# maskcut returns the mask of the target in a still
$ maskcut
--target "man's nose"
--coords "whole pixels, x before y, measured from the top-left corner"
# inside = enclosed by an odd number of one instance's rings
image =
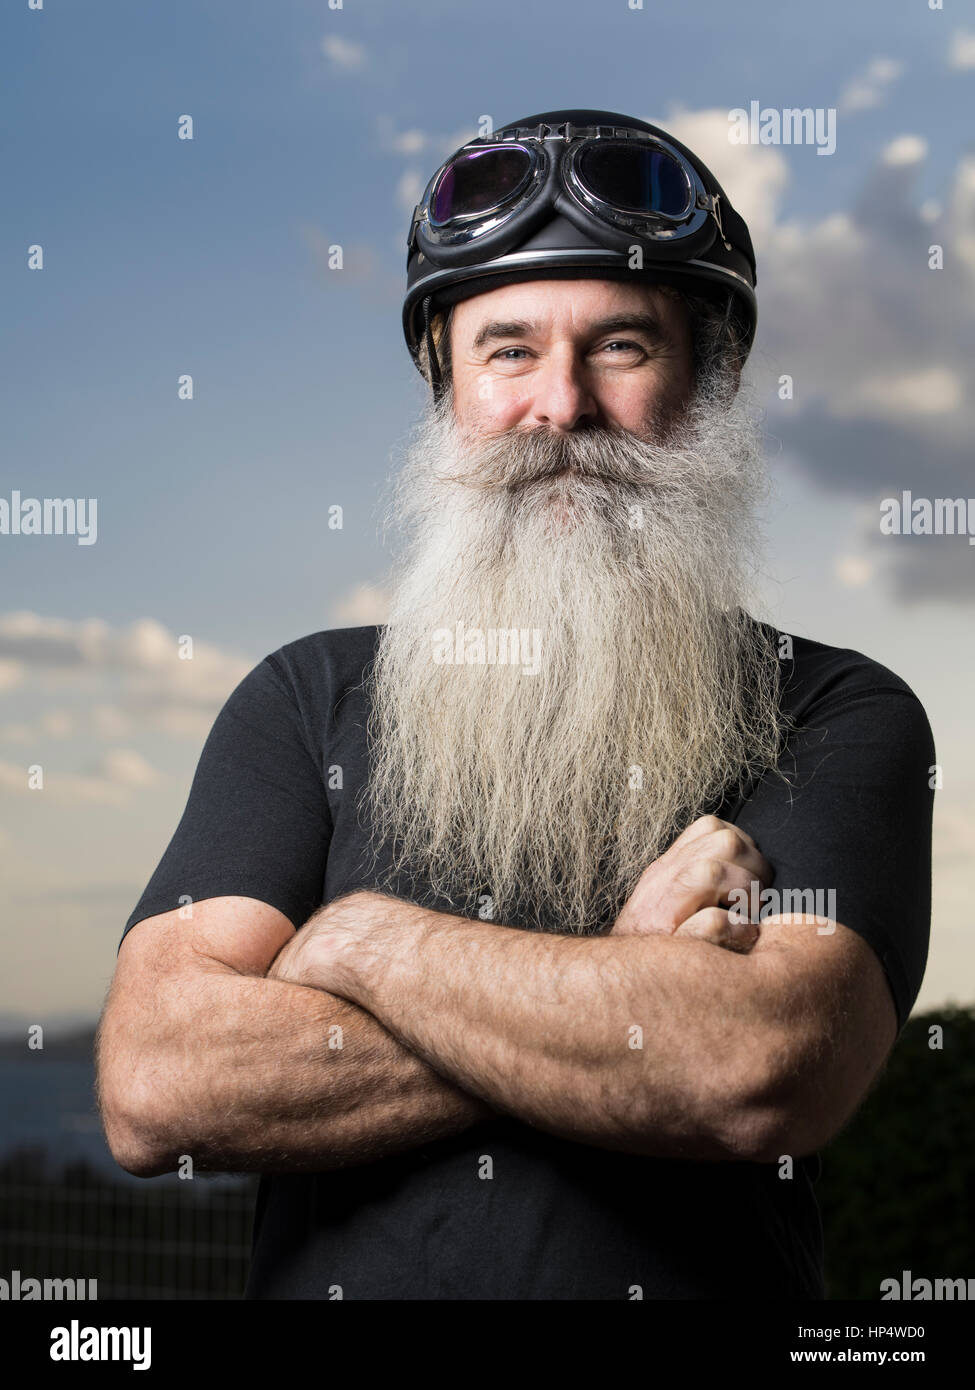
[[[584,365],[571,345],[563,344],[545,354],[532,376],[531,416],[535,424],[567,432],[577,429],[582,421],[596,423],[599,417],[599,407]]]

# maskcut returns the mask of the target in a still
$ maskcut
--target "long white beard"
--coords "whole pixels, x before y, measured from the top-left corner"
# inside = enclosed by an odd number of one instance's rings
[[[394,868],[425,876],[436,894],[457,905],[484,891],[493,899],[493,919],[535,929],[589,934],[610,925],[642,872],[693,819],[718,805],[723,793],[776,764],[785,725],[778,706],[778,652],[748,614],[745,558],[761,550],[753,512],[766,483],[760,432],[744,394],[714,375],[697,392],[684,415],[650,442],[628,431],[595,429],[559,436],[543,429],[464,437],[456,425],[449,396],[439,409],[427,406],[392,494],[389,519],[405,527],[410,538],[367,685],[372,705],[368,728],[372,773],[367,792],[375,839],[394,845]],[[450,644],[460,622],[464,631],[523,630],[540,638],[537,674],[509,659],[484,660],[491,648]]]

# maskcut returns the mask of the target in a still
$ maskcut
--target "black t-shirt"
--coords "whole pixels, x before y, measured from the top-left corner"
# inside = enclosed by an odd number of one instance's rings
[[[778,1165],[681,1161],[628,1154],[565,1140],[505,1116],[377,1162],[319,1173],[261,1175],[247,1298],[327,1298],[392,1299],[606,1299],[653,1298],[709,1298],[744,1290],[752,1299],[824,1297],[822,1233],[814,1186],[822,1167],[816,1154],[797,1163],[792,1179],[780,1179]],[[377,626],[316,632],[267,655],[231,693],[205,742],[182,819],[124,930],[149,917],[213,896],[246,895],[274,905],[299,928],[319,906],[346,892],[377,885],[356,802],[366,774],[364,672],[376,649]],[[779,761],[790,785],[771,773],[714,809],[749,832],[776,871],[773,888],[834,888],[835,918],[867,940],[883,965],[902,1029],[921,985],[927,954],[930,910],[933,737],[923,708],[903,679],[859,653],[792,636],[792,658],[783,661],[783,702],[802,726]],[[482,1154],[493,1159],[493,1177],[480,1177]]]

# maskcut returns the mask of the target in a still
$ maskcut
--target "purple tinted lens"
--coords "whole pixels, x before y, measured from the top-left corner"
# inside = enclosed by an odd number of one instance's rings
[[[677,217],[686,211],[690,195],[689,181],[680,163],[669,154],[637,145],[601,144],[596,143],[584,151],[579,162],[579,172],[586,185],[596,197],[616,208]]]
[[[473,151],[458,158],[445,171],[438,184],[431,206],[431,221],[442,225],[454,218],[482,213],[503,202],[516,192],[530,172],[531,160],[528,152],[523,146],[502,146]]]

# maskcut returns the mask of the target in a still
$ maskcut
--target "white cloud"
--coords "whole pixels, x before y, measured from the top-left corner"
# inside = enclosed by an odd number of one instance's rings
[[[924,449],[962,450],[975,432],[975,376],[966,331],[975,307],[975,156],[963,155],[956,168],[933,235],[913,194],[927,146],[918,136],[904,135],[889,144],[863,178],[859,202],[848,212],[829,212],[817,221],[797,220],[774,224],[757,243],[760,346],[752,368],[791,375],[796,383],[795,400],[786,407],[794,416],[815,405],[835,419],[873,421],[906,426],[923,435]],[[928,246],[934,240],[943,246],[945,262],[953,271],[929,268]]]
[[[933,856],[936,867],[945,868],[952,863],[969,868],[975,860],[975,806],[957,802],[945,802],[940,791],[935,799],[933,822]]]
[[[335,622],[340,625],[356,626],[383,623],[387,620],[390,597],[389,592],[380,586],[361,584],[333,605],[333,614]]]
[[[957,410],[963,402],[964,384],[958,372],[946,366],[933,366],[898,375],[886,375],[859,380],[847,396],[834,399],[832,412],[838,416],[853,414],[868,414],[882,418],[906,419],[913,416],[938,415]]]
[[[953,34],[950,42],[948,60],[948,66],[955,70],[966,70],[975,68],[975,33],[961,30],[957,30]]]
[[[116,748],[107,752],[95,770],[95,775],[100,775],[110,782],[126,786],[139,787],[155,785],[161,780],[160,775],[139,752],[128,748]]]
[[[396,193],[397,206],[409,217],[423,194],[427,181],[418,169],[412,168],[403,172],[397,184]]]
[[[0,742],[25,745],[31,742],[36,736],[35,728],[26,722],[11,722],[0,726]]]
[[[946,791],[938,791],[935,796],[933,817],[932,902],[931,942],[925,980],[916,1006],[919,1010],[941,1006],[945,1001],[970,1002],[973,996],[973,973],[970,899],[971,895],[971,866],[975,859],[975,792],[970,787],[967,792],[963,789],[950,801],[945,801]]]
[[[967,271],[972,288],[975,292],[975,154],[969,154],[963,158],[958,168],[948,215],[951,240],[955,252]]]
[[[870,581],[874,573],[874,565],[861,556],[849,555],[836,558],[834,566],[834,573],[840,584],[847,588],[857,588],[862,587]]]
[[[11,689],[20,684],[23,679],[24,669],[22,663],[12,660],[0,660],[0,691]]]
[[[959,496],[967,486],[975,424],[975,361],[971,356],[969,325],[975,312],[975,152],[963,152],[934,199],[917,195],[927,156],[927,142],[915,133],[900,134],[877,152],[873,165],[862,170],[849,207],[821,207],[818,215],[784,218],[781,211],[792,171],[777,147],[730,144],[726,110],[647,116],[694,150],[714,173],[749,226],[757,258],[759,318],[757,339],[748,372],[767,404],[772,437],[782,437],[803,472],[850,498],[883,496],[922,477],[930,495]],[[875,522],[864,522],[859,542],[833,561],[835,582],[850,590],[868,582],[865,555],[874,564],[869,580],[914,603],[922,598],[970,602],[971,551],[966,547],[902,547],[882,561],[871,553],[878,539]],[[793,378],[794,397],[780,402],[774,387],[783,373]],[[933,247],[942,247],[944,270],[938,269]]]
[[[432,175],[437,165],[468,141],[478,136],[480,132],[476,126],[467,126],[446,132],[426,131],[416,127],[401,129],[389,115],[380,112],[375,119],[375,129],[379,147],[386,152],[412,157],[422,153],[428,157],[431,166],[426,177]]]
[[[95,691],[85,713],[87,725],[104,735],[133,723],[192,737],[206,734],[223,701],[255,663],[226,652],[212,644],[193,637],[191,658],[180,657],[180,637],[194,634],[174,634],[152,619],[141,619],[119,630],[99,619],[75,621],[43,616],[25,610],[0,615],[0,662],[16,662],[23,683],[41,685],[42,679],[56,674],[62,684]],[[32,725],[12,723],[3,727],[2,736],[17,742],[45,735],[61,736],[69,732],[68,721],[80,718],[61,710],[48,711]],[[107,705],[99,699],[104,685],[113,679],[122,686],[117,702]]]
[[[390,136],[390,148],[396,152],[410,156],[418,154],[425,150],[429,141],[430,137],[422,131],[417,129],[413,129],[395,133]]]
[[[839,109],[848,112],[879,107],[887,97],[889,86],[904,72],[904,64],[897,60],[878,56],[870,62],[864,71],[853,77],[843,91],[839,100]]]
[[[82,715],[78,711],[48,710],[32,723],[23,721],[0,724],[0,742],[27,745],[49,737],[67,737],[74,733],[91,734],[103,740],[129,736],[133,726],[132,720],[115,707],[102,703],[89,707]]]
[[[129,737],[133,721],[116,706],[105,703],[96,703],[90,710],[91,725],[94,732],[99,736],[105,738]]]
[[[12,657],[31,667],[83,668],[87,666],[118,671],[162,671],[178,660],[177,639],[156,621],[148,618],[135,621],[123,630],[115,631],[103,620],[95,618],[75,621],[43,616],[29,611],[22,610],[0,614],[0,657]],[[211,662],[218,649],[200,643],[195,650]]]
[[[331,61],[334,67],[348,71],[358,70],[365,65],[367,55],[365,47],[361,44],[332,34],[323,38],[321,46],[323,54]]]
[[[894,166],[919,163],[926,158],[928,151],[928,146],[926,141],[922,136],[910,134],[897,137],[886,146],[882,155],[884,163]]]
[[[137,751],[130,749],[115,749],[108,752],[84,774],[64,774],[49,760],[40,764],[43,774],[43,786],[37,790],[29,785],[27,766],[0,761],[0,789],[33,797],[47,798],[61,805],[92,804],[123,806],[131,802],[133,789],[156,785],[162,777]]]

